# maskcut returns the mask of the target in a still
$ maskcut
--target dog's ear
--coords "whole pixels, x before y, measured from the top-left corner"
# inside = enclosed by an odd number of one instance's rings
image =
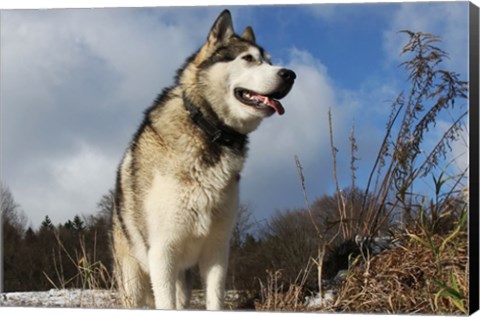
[[[225,42],[234,35],[232,20],[229,10],[224,10],[219,16],[213,25],[207,38],[208,44],[213,45]]]
[[[256,41],[253,29],[249,26],[248,27],[247,26],[241,36],[244,39],[251,42],[255,43]]]

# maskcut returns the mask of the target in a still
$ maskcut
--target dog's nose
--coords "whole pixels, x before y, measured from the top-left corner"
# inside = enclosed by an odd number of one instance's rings
[[[293,71],[288,69],[283,68],[279,70],[278,74],[284,81],[288,82],[292,82],[295,80],[296,76],[296,75]]]

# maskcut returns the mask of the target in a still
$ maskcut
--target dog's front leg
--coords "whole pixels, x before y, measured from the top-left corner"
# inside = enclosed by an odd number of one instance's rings
[[[225,290],[225,283],[228,261],[228,242],[226,247],[222,246],[210,247],[203,255],[199,265],[201,274],[206,284],[206,310],[219,310],[223,309],[224,296]]]
[[[155,302],[155,309],[176,309],[176,289],[175,285],[177,276],[176,268],[174,256],[171,253],[171,249],[167,243],[153,245],[150,249],[149,254],[149,264],[151,281]]]

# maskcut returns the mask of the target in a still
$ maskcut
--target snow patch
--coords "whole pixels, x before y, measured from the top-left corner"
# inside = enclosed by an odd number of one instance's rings
[[[334,295],[333,290],[327,290],[323,292],[322,296],[318,293],[313,297],[306,297],[306,303],[307,307],[312,308],[316,308],[325,307],[333,304],[335,300],[335,296]]]
[[[118,296],[116,292],[108,290],[101,290],[59,289],[61,290],[51,289],[52,290],[41,292],[23,292],[1,293],[0,296],[0,306],[21,307],[69,307],[110,308],[119,307]]]

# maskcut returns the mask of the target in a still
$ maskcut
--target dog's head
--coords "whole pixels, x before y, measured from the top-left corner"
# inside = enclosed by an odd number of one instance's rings
[[[251,27],[247,27],[241,36],[234,33],[230,12],[226,9],[219,16],[211,28],[206,42],[195,56],[193,61],[195,80],[190,82],[188,86],[196,90],[194,94],[199,95],[209,103],[220,119],[233,128],[242,133],[247,133],[252,131],[258,126],[262,119],[275,113],[284,114],[284,109],[279,100],[286,96],[292,87],[296,76],[293,71],[279,66],[273,66],[270,61],[270,57],[263,48],[256,43],[254,32]]]

